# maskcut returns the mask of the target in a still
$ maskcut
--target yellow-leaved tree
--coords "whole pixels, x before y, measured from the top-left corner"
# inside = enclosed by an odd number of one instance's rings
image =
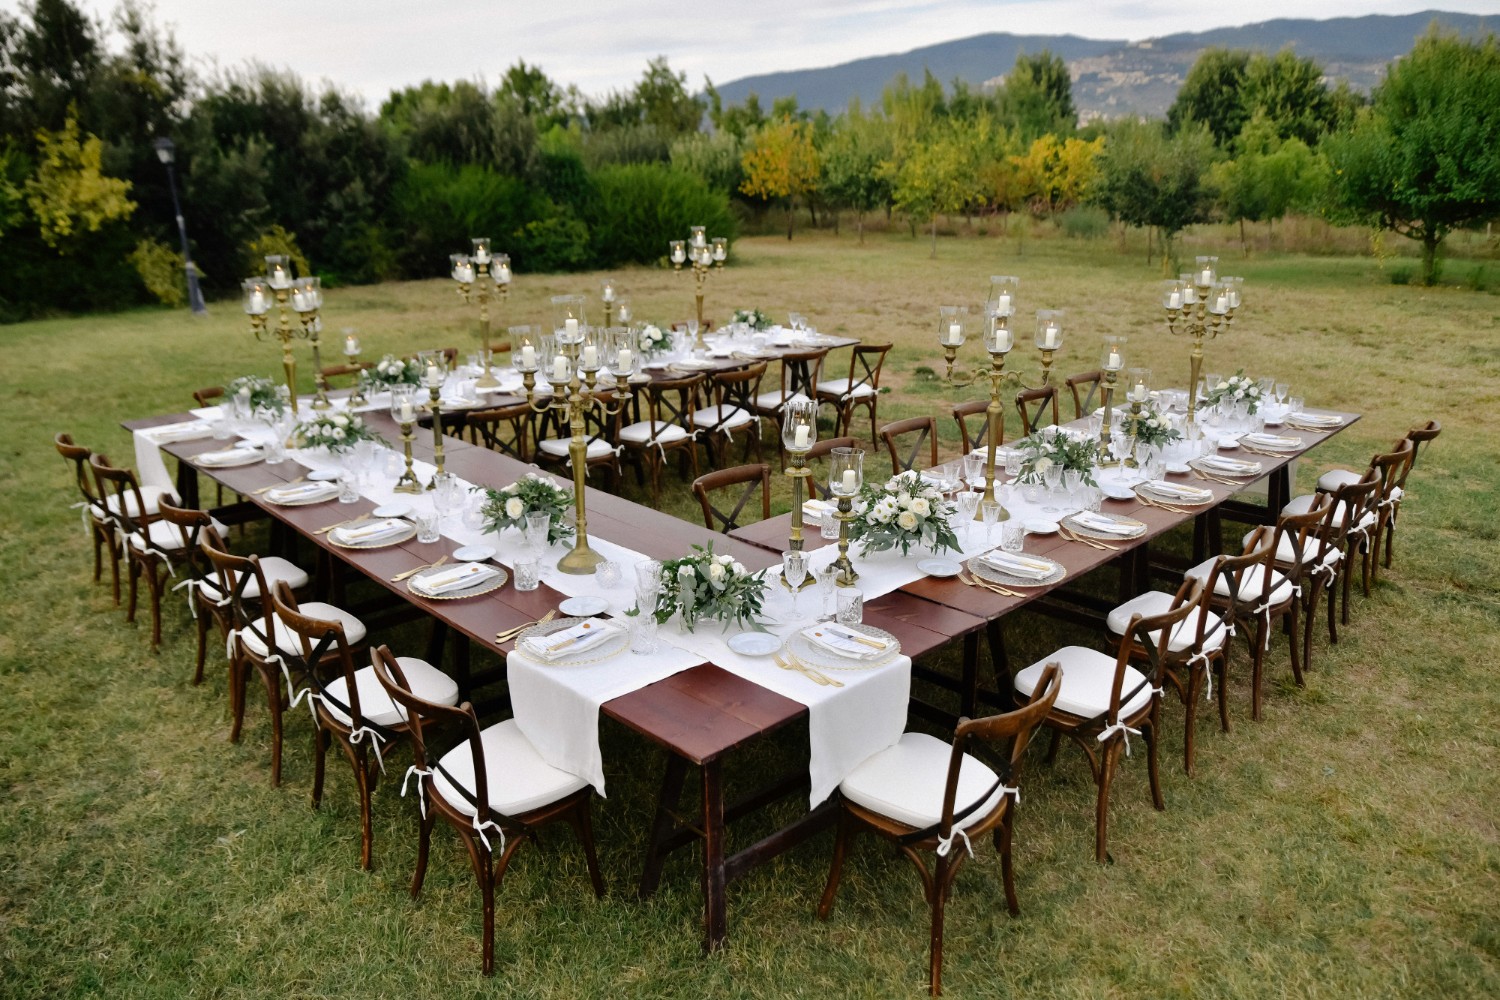
[[[103,175],[101,164],[102,141],[93,135],[80,136],[76,120],[69,116],[62,131],[52,132],[42,128],[37,131],[38,165],[35,175],[24,183],[25,200],[38,222],[41,237],[47,245],[64,255],[78,249],[85,234],[97,232],[108,223],[129,217],[137,205],[127,197],[130,187],[130,182]]]
[[[821,159],[815,143],[812,123],[795,121],[787,115],[778,120],[766,123],[754,132],[742,159],[742,166],[745,177],[739,188],[745,194],[768,201],[784,200],[787,216],[787,238],[791,240],[793,232],[793,212],[798,198],[803,198],[816,190],[821,174]]]

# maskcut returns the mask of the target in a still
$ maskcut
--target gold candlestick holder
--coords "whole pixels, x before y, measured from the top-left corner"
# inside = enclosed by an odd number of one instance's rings
[[[715,237],[710,241],[704,238],[704,226],[692,226],[688,241],[672,241],[669,245],[674,271],[681,272],[684,263],[690,264],[695,281],[695,296],[697,327],[695,349],[706,350],[704,310],[705,284],[709,274],[715,270],[722,270],[727,256],[727,240],[722,237]]]
[[[405,468],[392,490],[397,493],[418,494],[423,493],[423,488],[414,472],[412,445],[414,438],[413,432],[415,425],[414,421],[398,421],[401,429],[405,464]]]
[[[836,582],[841,586],[853,586],[858,579],[858,575],[849,557],[850,527],[855,518],[853,504],[863,485],[863,461],[866,453],[858,448],[836,447],[830,452],[829,471],[830,490],[837,498],[837,518],[839,522],[838,556],[832,565],[837,571]]]
[[[837,571],[836,582],[839,586],[849,587],[854,585],[859,577],[848,555],[849,541],[849,528],[855,517],[852,510],[853,504],[853,496],[839,496],[836,517],[839,522],[838,556],[832,565]]]
[[[453,278],[458,282],[457,293],[463,301],[477,303],[479,311],[478,335],[480,342],[480,357],[483,370],[475,383],[476,388],[493,389],[500,384],[493,372],[491,355],[489,306],[492,296],[502,302],[507,301],[512,275],[508,254],[491,255],[489,238],[472,238],[473,254],[450,254]]]
[[[366,380],[366,373],[360,368],[359,351],[345,351],[346,364],[355,370],[354,374],[355,380],[351,394],[348,399],[350,409],[367,404],[369,400],[365,394]]]
[[[434,457],[435,471],[433,477],[426,487],[428,491],[436,488],[439,477],[445,474],[445,456],[442,429],[442,413],[440,403],[441,382],[428,384],[428,389],[430,394],[429,409],[432,416],[432,427],[434,443]]]
[[[1167,280],[1162,283],[1162,304],[1166,314],[1166,322],[1170,335],[1186,335],[1191,340],[1187,419],[1189,425],[1195,425],[1199,383],[1203,364],[1205,340],[1212,340],[1231,326],[1241,302],[1243,278],[1217,275],[1218,258],[1214,256],[1197,256],[1194,271],[1182,274],[1178,280]]]
[[[326,410],[331,408],[332,404],[327,395],[327,381],[322,369],[320,346],[321,320],[316,312],[302,314],[301,319],[312,349],[314,368],[315,394],[310,406],[315,410]]]
[[[807,465],[807,451],[789,451],[789,463],[785,473],[791,480],[793,496],[792,519],[788,547],[792,550],[801,552],[804,548],[804,516],[802,506],[805,492],[811,495],[810,482],[812,471]],[[796,589],[800,591],[816,584],[815,580],[810,573]],[[784,575],[778,578],[785,589],[792,590]],[[804,489],[804,483],[809,486]]]
[[[558,350],[569,360],[567,380],[561,385],[554,384],[551,396],[538,402],[535,388],[536,368],[522,369],[523,388],[529,407],[540,415],[553,410],[566,418],[570,431],[569,453],[573,479],[575,518],[575,531],[572,548],[557,563],[558,571],[576,575],[591,574],[604,557],[590,548],[587,531],[586,496],[587,441],[587,415],[591,409],[596,410],[606,419],[616,416],[632,397],[628,387],[631,369],[615,370],[616,383],[621,389],[612,405],[601,398],[597,388],[597,367],[580,372],[580,360],[586,337],[582,336],[574,343],[558,342]]]

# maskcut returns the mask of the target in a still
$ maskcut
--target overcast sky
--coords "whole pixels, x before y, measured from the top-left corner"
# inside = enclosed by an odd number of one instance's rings
[[[701,88],[705,75],[718,83],[758,73],[826,66],[993,31],[1137,40],[1175,33],[1289,17],[1411,13],[1431,9],[1500,15],[1500,0],[1332,0],[1316,6],[1301,0],[1226,0],[1204,3],[1133,0],[824,0],[530,0],[258,0],[232,4],[219,0],[154,0],[157,21],[168,25],[199,69],[237,66],[252,59],[292,69],[307,78],[328,80],[363,96],[373,109],[393,89],[425,80],[477,79],[494,86],[501,72],[520,58],[543,69],[555,80],[596,96],[632,85],[652,57],[666,54],[673,69],[686,72],[691,89]],[[105,17],[116,7],[115,0],[73,0],[87,10]],[[0,9],[18,11],[21,0],[0,0]]]

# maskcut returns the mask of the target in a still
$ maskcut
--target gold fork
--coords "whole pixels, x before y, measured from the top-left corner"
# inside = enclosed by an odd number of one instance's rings
[[[834,680],[801,663],[789,654],[784,657],[780,654],[773,655],[773,660],[781,669],[799,673],[813,682],[823,686],[833,686],[842,687],[843,683]]]
[[[1059,532],[1064,539],[1084,544],[1099,550],[1117,551],[1115,546],[1104,544],[1103,542],[1080,535],[1063,525],[1059,525]]]
[[[555,618],[557,611],[553,609],[544,614],[541,618],[496,633],[496,642],[503,642],[515,637],[524,631],[533,627],[546,624]]]
[[[390,578],[392,582],[400,582],[423,571],[443,565],[448,561],[449,555],[444,555],[435,561],[397,574]]]
[[[970,586],[979,587],[1007,597],[1021,597],[1019,593],[982,579],[969,570],[959,572],[960,580]]]
[[[307,478],[304,474],[292,480],[268,485],[252,491],[252,495],[260,495],[275,489],[292,486],[300,483]]]
[[[370,513],[366,512],[354,518],[332,524],[315,530],[313,534],[325,534],[336,528],[345,527],[360,523],[370,517]]]

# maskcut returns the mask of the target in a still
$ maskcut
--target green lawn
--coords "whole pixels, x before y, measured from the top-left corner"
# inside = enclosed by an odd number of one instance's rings
[[[92,581],[69,476],[50,442],[59,429],[127,464],[133,451],[117,420],[186,408],[192,388],[279,369],[277,349],[251,339],[236,303],[216,303],[209,319],[152,310],[0,327],[6,360],[0,589],[0,686],[8,716],[0,731],[0,996],[107,996],[880,997],[925,995],[926,914],[913,872],[871,841],[857,844],[831,921],[814,919],[832,843],[825,833],[731,887],[731,947],[706,959],[699,954],[700,898],[693,855],[672,858],[660,894],[644,904],[633,895],[661,754],[616,726],[602,729],[610,795],[594,809],[609,897],[593,900],[578,850],[565,832],[520,853],[499,893],[496,978],[479,977],[480,897],[457,840],[440,826],[422,901],[405,894],[415,854],[416,803],[396,795],[407,757],[397,752],[375,799],[376,871],[359,871],[357,802],[347,765],[332,758],[322,810],[310,810],[311,742],[307,716],[291,713],[283,788],[269,788],[267,713],[252,691],[244,742],[230,745],[221,654],[201,689],[191,687],[192,623],[174,599],[159,655]],[[1168,811],[1151,810],[1142,756],[1126,761],[1113,795],[1112,867],[1093,864],[1092,782],[1076,750],[1029,764],[1016,838],[1021,918],[1005,915],[997,861],[987,846],[959,878],[949,912],[945,982],[949,997],[1489,997],[1500,995],[1500,687],[1493,665],[1500,661],[1500,436],[1500,297],[1470,291],[1392,286],[1369,259],[1276,255],[1242,260],[1226,243],[1224,270],[1247,275],[1243,319],[1207,349],[1210,369],[1287,377],[1309,401],[1366,414],[1301,469],[1305,488],[1323,464],[1362,465],[1414,423],[1437,417],[1446,428],[1411,479],[1395,564],[1333,648],[1321,636],[1306,689],[1289,684],[1285,641],[1272,645],[1265,721],[1250,723],[1243,651],[1236,651],[1232,734],[1202,719],[1195,779],[1180,773],[1181,706],[1168,706],[1163,772]],[[921,382],[916,367],[941,367],[929,339],[937,305],[981,298],[989,273],[1019,274],[1024,307],[1070,310],[1061,373],[1094,368],[1101,333],[1127,333],[1131,361],[1186,379],[1186,345],[1167,336],[1154,305],[1157,268],[1111,241],[943,239],[933,261],[926,240],[881,233],[867,242],[801,235],[741,241],[736,265],[708,281],[710,314],[746,307],[806,312],[821,328],[895,343],[881,418],[945,410],[962,395]],[[446,280],[330,291],[324,311],[329,334],[357,328],[367,355],[470,342],[471,320]],[[641,317],[683,319],[692,307],[691,278],[651,269],[614,273]],[[521,277],[501,322],[541,322],[550,294],[597,290],[604,275]],[[1100,636],[1025,617],[1007,623],[1013,659],[1022,666],[1064,641],[1100,645]],[[729,774],[739,788],[800,756],[792,737],[747,752]],[[419,652],[424,632],[411,627],[388,637],[399,650]],[[667,506],[696,517],[679,483]],[[752,837],[772,820],[758,819],[736,832]]]

